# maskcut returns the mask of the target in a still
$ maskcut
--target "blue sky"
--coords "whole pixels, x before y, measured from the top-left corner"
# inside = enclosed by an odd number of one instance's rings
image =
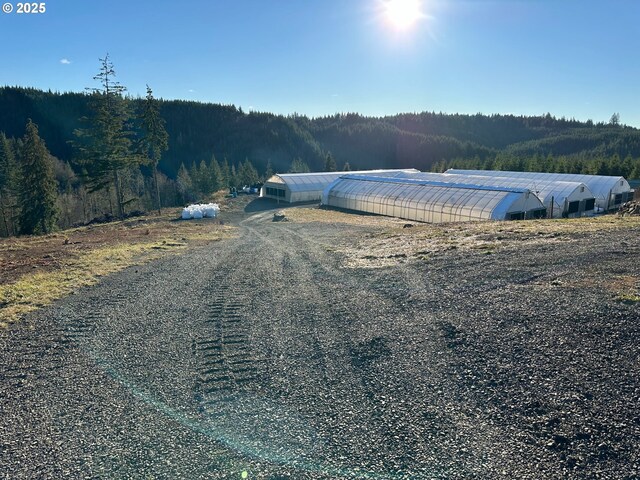
[[[0,85],[18,85],[65,91],[80,91],[95,84],[92,79],[98,68],[98,59],[109,51],[120,80],[133,95],[143,95],[148,82],[157,96],[230,104],[249,109],[286,114],[295,112],[312,116],[348,112],[378,115],[428,110],[465,113],[551,114],[607,122],[613,112],[619,112],[623,123],[640,127],[640,1],[536,0],[422,0],[423,17],[406,30],[395,29],[384,15],[384,0],[281,0],[137,1],[53,0],[46,2],[46,13],[36,15],[0,14],[1,67]]]

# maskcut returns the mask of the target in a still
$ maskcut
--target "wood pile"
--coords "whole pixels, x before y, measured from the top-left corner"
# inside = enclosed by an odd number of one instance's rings
[[[623,204],[620,208],[618,212],[618,216],[640,216],[640,201],[630,201]]]

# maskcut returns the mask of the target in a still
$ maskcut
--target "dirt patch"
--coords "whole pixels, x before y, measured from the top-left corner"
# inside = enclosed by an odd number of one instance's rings
[[[132,265],[144,263],[181,250],[190,245],[201,245],[233,235],[233,228],[223,225],[220,220],[178,221],[179,210],[173,209],[160,216],[147,216],[119,222],[81,227],[46,236],[9,238],[0,240],[0,327],[18,319],[23,314],[49,304],[82,286],[95,283],[99,277],[115,272]]]

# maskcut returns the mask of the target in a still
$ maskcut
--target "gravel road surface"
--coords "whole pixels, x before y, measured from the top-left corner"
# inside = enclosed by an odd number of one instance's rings
[[[637,275],[640,236],[627,233],[589,234],[558,245],[533,245],[486,254],[451,251],[425,262],[414,261],[377,269],[344,268],[334,246],[348,243],[371,230],[371,226],[271,223],[272,212],[262,212],[238,221],[240,236],[120,273],[29,317],[0,334],[0,478],[328,479],[333,478],[427,479],[506,478],[640,478],[640,302],[621,302],[591,277]]]

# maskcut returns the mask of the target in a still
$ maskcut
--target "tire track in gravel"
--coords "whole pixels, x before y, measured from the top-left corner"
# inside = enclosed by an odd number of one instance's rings
[[[222,397],[244,391],[250,387],[250,383],[260,375],[259,366],[251,351],[249,317],[245,300],[251,297],[252,286],[247,278],[242,275],[234,274],[232,265],[223,265],[210,281],[215,287],[215,295],[207,301],[204,323],[199,330],[199,339],[193,341],[193,352],[197,359],[199,373],[196,388],[199,399],[205,409]]]
[[[305,380],[306,395],[299,393],[294,398],[299,404],[312,403],[316,408],[320,400],[326,412],[319,407],[309,411],[309,420],[324,436],[326,446],[321,454],[336,466],[368,465],[371,470],[385,473],[394,472],[395,478],[412,478],[425,475],[448,475],[465,470],[459,462],[443,466],[442,460],[429,463],[428,459],[456,457],[455,452],[447,451],[452,446],[444,446],[435,441],[435,435],[441,435],[445,429],[455,437],[456,420],[447,416],[437,405],[445,400],[438,400],[425,412],[429,417],[427,422],[416,422],[412,405],[399,398],[411,390],[417,395],[429,394],[432,398],[434,392],[424,392],[442,381],[437,370],[426,366],[431,385],[409,385],[396,379],[403,374],[398,365],[387,364],[387,357],[401,349],[394,337],[394,322],[414,312],[369,288],[370,279],[352,269],[343,270],[335,257],[327,254],[325,244],[284,224],[271,224],[266,213],[243,222],[243,226],[271,246],[270,257],[278,256],[284,265],[283,274],[288,279],[277,287],[283,289],[298,288],[298,298],[287,306],[287,316],[310,316],[314,323],[301,324],[295,335],[304,339],[297,349],[305,351],[308,367],[313,368]],[[435,328],[430,320],[421,328],[426,335]],[[466,436],[473,437],[485,434],[475,426]],[[430,441],[425,441],[425,429],[431,429]],[[466,443],[461,435],[456,450]],[[276,260],[272,259],[264,268],[272,268]],[[327,342],[340,350],[326,349]],[[473,448],[467,444],[468,455],[473,455]],[[376,325],[375,330],[368,330],[371,325]]]
[[[584,303],[549,291],[550,301],[539,305],[526,287],[566,274],[572,261],[588,262],[588,253],[563,251],[539,265],[536,255],[551,253],[543,248],[526,248],[517,258],[498,252],[493,260],[480,255],[442,257],[426,265],[412,263],[382,270],[341,269],[339,256],[328,252],[332,241],[349,241],[352,234],[346,226],[319,226],[270,222],[271,211],[240,221],[241,235],[236,239],[186,251],[184,255],[120,272],[37,314],[0,337],[0,478],[238,478],[245,469],[251,478],[277,479],[382,478],[560,478],[558,455],[522,439],[531,429],[510,420],[521,418],[503,409],[521,400],[519,375],[530,372],[514,362],[511,353],[528,346],[538,324],[555,326],[549,318],[573,304],[567,316],[585,306],[597,313],[599,297]],[[637,347],[617,336],[606,345],[622,344],[631,354],[611,357],[629,362]],[[587,370],[572,362],[578,374],[618,372],[605,363]],[[609,466],[630,470],[636,455],[628,452],[626,465],[611,455]],[[549,350],[526,353],[544,368]],[[617,259],[601,264],[603,274],[625,266]],[[497,385],[509,388],[496,403],[490,395]],[[637,364],[628,363],[628,384],[632,387]],[[563,317],[557,320],[568,336],[572,323]],[[624,305],[616,315],[621,318],[638,308]],[[615,411],[621,420],[626,411],[621,401]],[[507,370],[492,371],[487,363]],[[596,360],[609,358],[601,351]],[[632,432],[633,424],[619,431]]]

